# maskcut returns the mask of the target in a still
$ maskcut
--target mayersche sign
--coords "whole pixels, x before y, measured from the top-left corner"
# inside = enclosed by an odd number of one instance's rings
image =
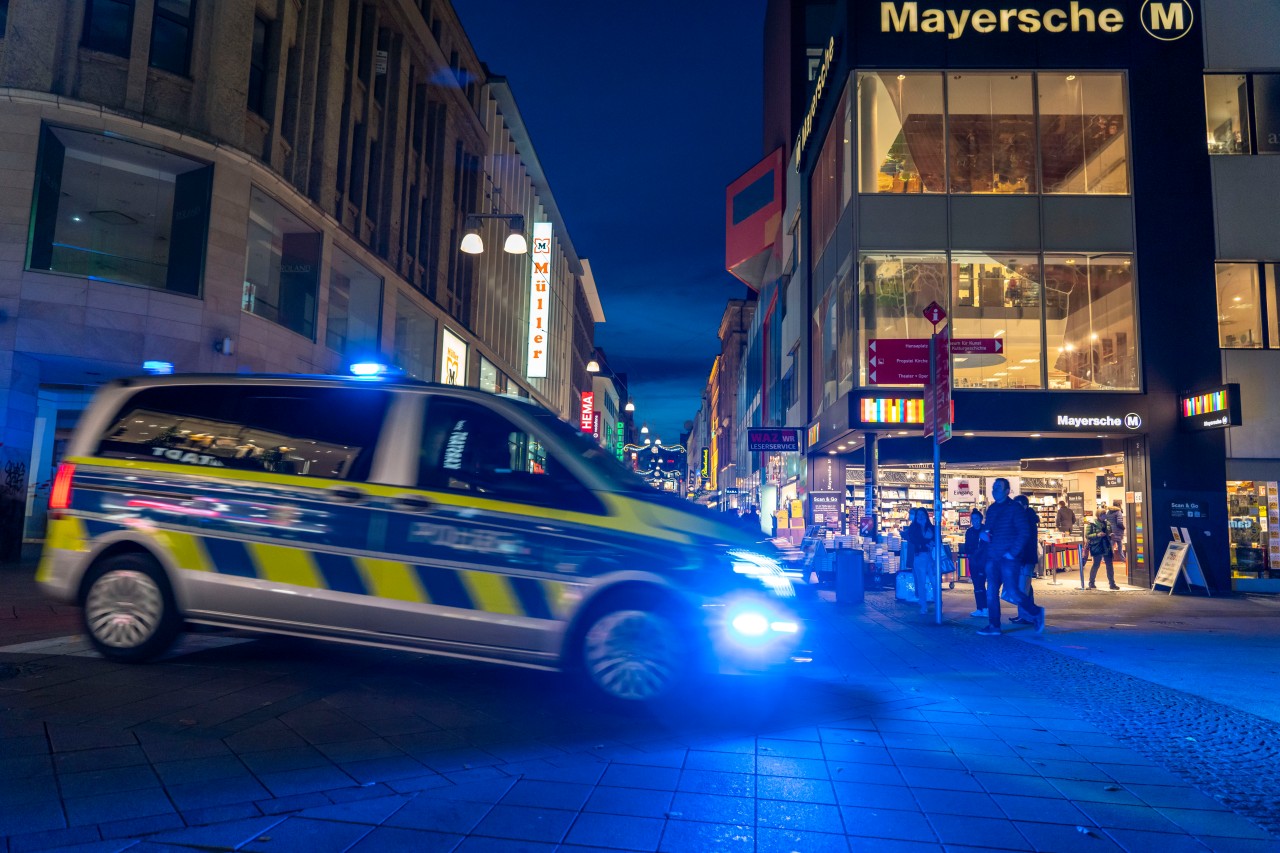
[[[1126,25],[1124,13],[1115,7],[1093,8],[1074,0],[1068,4],[1046,9],[1015,7],[960,9],[925,7],[915,0],[881,3],[881,33],[923,33],[945,35],[951,41],[974,34],[1006,33],[1017,32],[1029,34],[1040,33],[1120,33]],[[1194,18],[1189,0],[1144,0],[1138,15],[1143,28],[1155,38],[1166,41],[1179,39],[1190,31]]]

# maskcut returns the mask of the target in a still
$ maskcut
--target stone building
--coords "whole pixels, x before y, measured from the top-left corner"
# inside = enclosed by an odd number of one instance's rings
[[[448,0],[11,0],[0,4],[0,422],[1,553],[14,554],[24,516],[26,537],[40,536],[47,485],[67,433],[96,385],[156,361],[179,372],[342,372],[354,360],[392,362],[410,376],[529,396],[567,419],[580,389],[590,385],[579,354],[590,351],[593,323],[604,318],[590,273],[571,242],[505,80],[488,76]],[[500,251],[510,223],[544,236],[550,281],[546,305],[539,307],[546,343],[531,363],[531,256]],[[489,251],[473,256],[458,250],[468,224],[478,227]]]

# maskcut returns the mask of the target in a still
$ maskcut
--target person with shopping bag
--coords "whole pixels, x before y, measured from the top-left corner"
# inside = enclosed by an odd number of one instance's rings
[[[927,510],[920,508],[912,510],[906,535],[911,557],[911,566],[915,579],[916,592],[922,614],[928,613],[928,604],[933,603],[936,592],[934,581],[934,541],[935,531]]]

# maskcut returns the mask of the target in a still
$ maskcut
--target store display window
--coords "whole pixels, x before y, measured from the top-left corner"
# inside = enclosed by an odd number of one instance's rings
[[[1031,73],[1011,74],[1002,72],[951,74],[947,86],[947,112],[948,168],[952,193],[1004,193],[1025,194],[1039,192],[1036,173],[1035,128]]]
[[[377,353],[379,346],[379,334],[382,303],[382,279],[362,265],[343,250],[335,248],[331,262],[326,331],[326,346],[347,356],[357,358]]]
[[[884,338],[928,338],[934,329],[922,314],[924,308],[934,301],[943,306],[948,305],[949,269],[945,254],[896,255],[892,254],[863,254],[859,260],[858,301],[859,338],[857,352],[865,354],[870,340]],[[859,384],[868,385],[866,358],[861,358]]]
[[[862,193],[921,194],[946,192],[943,126],[944,119],[943,76],[938,73],[873,72],[858,75],[858,127],[863,139],[859,161],[859,188]]]
[[[396,365],[411,377],[429,381],[434,378],[434,356],[436,336],[436,321],[431,315],[411,303],[407,295],[402,293],[397,297],[395,327],[394,357]]]
[[[1039,73],[1037,77],[1041,165],[1045,194],[1125,194],[1129,193],[1127,126],[1123,75],[1114,73]]]
[[[1000,340],[1002,353],[957,353],[953,355],[952,376],[956,387],[1037,389],[1042,387],[1041,368],[1042,338],[1040,264],[1037,256],[956,255],[951,258],[953,338],[979,338]]]
[[[1091,390],[1135,390],[1139,389],[1136,344],[1136,315],[1132,261],[1125,255],[1046,255],[1043,264],[1049,385],[1050,389]]]
[[[1277,481],[1227,481],[1228,527],[1230,543],[1230,557],[1233,576],[1241,578],[1280,578],[1280,523],[1280,498],[1277,494]]]

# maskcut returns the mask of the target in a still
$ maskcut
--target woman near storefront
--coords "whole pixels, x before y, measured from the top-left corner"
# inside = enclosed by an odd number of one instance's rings
[[[965,531],[964,550],[970,576],[972,580],[976,607],[970,616],[983,617],[988,616],[987,605],[986,579],[987,559],[987,544],[980,539],[983,528],[983,516],[981,510],[975,509],[970,512],[970,527]]]
[[[935,530],[927,511],[922,508],[915,508],[911,514],[911,518],[906,531],[906,538],[911,556],[911,565],[915,578],[916,592],[922,614],[928,613],[928,604],[934,600],[934,570],[933,551]]]

